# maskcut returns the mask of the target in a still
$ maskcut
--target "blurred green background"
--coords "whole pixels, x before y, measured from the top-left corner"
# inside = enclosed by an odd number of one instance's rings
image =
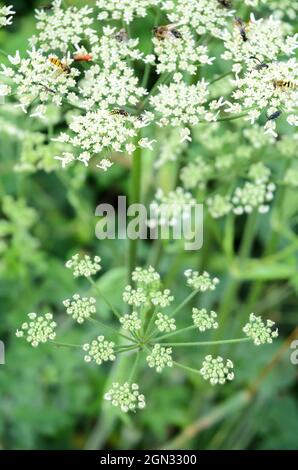
[[[59,331],[67,340],[80,342],[95,335],[89,325],[77,328],[64,314],[61,301],[76,292],[87,293],[88,286],[73,279],[63,263],[74,253],[82,251],[101,255],[104,271],[99,281],[102,289],[118,308],[122,308],[121,293],[126,281],[125,266],[125,241],[98,241],[93,233],[97,221],[93,213],[98,202],[114,202],[118,194],[126,194],[129,166],[115,164],[106,174],[79,164],[62,171],[54,159],[58,145],[48,140],[49,135],[63,127],[64,119],[55,109],[49,111],[47,123],[33,123],[8,102],[0,105],[0,306],[1,310],[0,337],[6,347],[6,364],[0,366],[0,449],[71,449],[94,448],[121,449],[130,448],[247,449],[298,449],[297,366],[291,364],[289,344],[298,334],[292,333],[296,323],[297,291],[298,281],[295,269],[296,259],[293,247],[273,273],[272,266],[259,270],[240,285],[233,314],[241,316],[247,312],[246,297],[252,283],[260,285],[254,304],[255,312],[267,315],[278,323],[282,335],[274,345],[260,348],[247,345],[222,350],[233,359],[236,369],[236,381],[219,389],[212,388],[198,377],[172,370],[160,376],[146,369],[138,381],[147,398],[148,405],[145,410],[130,417],[123,417],[102,402],[105,386],[118,374],[119,365],[98,367],[83,363],[80,352],[44,346],[36,350],[15,337],[15,331],[30,311],[43,312],[52,311],[59,322]],[[179,257],[177,250],[168,248],[160,264],[160,269],[178,300],[187,294],[181,280],[184,268],[198,266],[218,275],[223,281],[218,293],[199,299],[203,306],[217,304],[228,287],[228,267],[226,257],[215,247],[211,235],[205,231],[206,244],[195,260],[192,252]],[[0,30],[0,47],[11,55],[17,49],[25,53],[27,39],[34,31],[33,10],[41,1],[12,1],[17,13],[13,26]],[[254,246],[254,257],[261,258],[268,235],[269,218],[265,218],[260,225],[258,239]],[[200,363],[204,352],[191,349],[180,353],[185,363]],[[142,245],[141,262],[146,263],[151,248],[149,242]],[[167,167],[157,176],[167,186],[171,169]],[[289,191],[287,207],[297,207],[295,191]],[[151,179],[152,163],[146,158],[145,184]],[[278,244],[283,235],[276,235],[275,246],[285,250],[287,243]],[[277,199],[272,210],[275,215],[281,215]],[[235,329],[233,315],[226,331]],[[107,318],[108,310],[102,304],[100,313]],[[221,126],[221,133],[236,129]],[[276,159],[279,163],[283,155],[277,150]],[[236,227],[240,235],[244,220]],[[199,144],[194,144],[193,152],[200,151]],[[120,366],[129,368],[129,358]],[[79,5],[93,2],[67,2]]]

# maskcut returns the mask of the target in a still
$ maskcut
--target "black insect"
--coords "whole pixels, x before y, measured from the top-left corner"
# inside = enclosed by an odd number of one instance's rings
[[[259,60],[261,59],[259,59],[255,56],[250,56],[250,60],[251,59],[258,61],[258,63],[255,68],[255,69],[259,71],[266,68],[266,69],[270,66],[266,63]]]
[[[278,110],[276,111],[270,115],[268,116],[267,114],[267,121],[274,120],[276,120],[282,113],[282,111]]]
[[[230,0],[218,0],[218,3],[222,6],[229,9],[232,8],[232,1]]]

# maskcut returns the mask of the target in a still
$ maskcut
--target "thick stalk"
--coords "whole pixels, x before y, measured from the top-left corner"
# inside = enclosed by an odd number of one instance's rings
[[[133,155],[130,185],[130,204],[136,204],[140,202],[141,198],[141,176],[142,178],[141,170],[142,166],[141,161],[142,155],[141,148],[137,147]],[[131,281],[131,272],[135,269],[137,262],[137,258],[138,239],[128,239],[128,283],[132,282]],[[136,139],[139,140],[140,136]]]

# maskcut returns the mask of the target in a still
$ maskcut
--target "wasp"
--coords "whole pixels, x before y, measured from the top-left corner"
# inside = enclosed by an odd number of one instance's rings
[[[258,63],[255,68],[258,71],[263,70],[261,69],[269,68],[269,65],[268,64],[261,61],[255,56],[251,56],[248,58],[258,61]]]
[[[79,62],[85,62],[92,61],[92,55],[87,53],[86,54],[82,53],[76,53],[78,54],[74,54],[73,57],[74,61]]]
[[[123,109],[117,108],[116,108],[112,110],[111,109],[110,114],[115,115],[117,115],[127,117],[129,115],[128,112]]]
[[[276,111],[270,115],[268,116],[267,114],[267,121],[274,120],[276,120],[282,113],[282,111],[278,110]]]
[[[127,31],[123,28],[122,27],[115,35],[115,39],[119,42],[121,43],[126,42],[130,39],[129,38]]]
[[[240,35],[242,39],[244,42],[248,41],[247,33],[249,26],[250,25],[246,23],[239,17],[235,17],[234,23],[237,28],[239,29]]]
[[[297,88],[297,84],[288,80],[274,80],[273,83],[273,85],[275,89],[279,88],[280,89],[284,89],[288,88],[291,89],[295,89]]]
[[[228,9],[232,8],[232,1],[230,0],[217,0],[219,4],[223,7]]]
[[[170,39],[170,38],[181,39],[182,35],[179,30],[176,29],[175,25],[171,24],[162,26],[154,27],[153,29],[153,33],[155,37],[159,40]]]
[[[61,60],[56,57],[51,57],[50,56],[49,61],[62,72],[69,74],[71,71],[70,67],[66,64],[61,61]]]

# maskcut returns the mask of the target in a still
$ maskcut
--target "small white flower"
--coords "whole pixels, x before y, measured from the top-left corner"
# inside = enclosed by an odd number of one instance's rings
[[[33,312],[28,314],[29,321],[22,324],[21,329],[16,331],[16,337],[26,337],[27,342],[29,342],[33,347],[37,347],[41,343],[45,343],[49,340],[53,340],[56,336],[55,329],[57,325],[53,320],[53,316],[51,313],[47,313],[44,315],[38,315]]]
[[[104,399],[110,401],[113,406],[118,407],[124,412],[126,413],[129,411],[134,411],[137,409],[142,409],[146,407],[145,399],[144,395],[140,394],[139,390],[139,386],[135,383],[131,384],[127,382],[123,383],[122,385],[117,382],[112,384],[112,388],[104,395]]]
[[[175,319],[174,318],[170,318],[168,315],[160,313],[157,313],[157,319],[155,320],[155,324],[160,332],[168,332],[175,331],[176,329]]]
[[[255,345],[259,345],[268,343],[272,343],[272,340],[278,336],[278,329],[273,330],[274,322],[268,319],[265,324],[260,316],[255,316],[254,313],[250,313],[249,322],[244,326],[243,331],[247,336],[253,339]]]
[[[104,362],[110,361],[114,361],[116,358],[114,350],[115,343],[105,340],[104,336],[98,336],[97,339],[83,345],[83,350],[87,353],[84,357],[84,360],[87,362],[95,361],[99,366]]]
[[[137,331],[141,329],[142,323],[139,317],[137,312],[133,312],[130,314],[126,314],[119,319],[121,324],[124,330],[127,330],[131,332]]]
[[[160,3],[160,0],[98,0],[96,2],[97,7],[101,10],[98,16],[99,20],[105,20],[109,18],[116,20],[122,20],[126,23],[129,23],[133,21],[134,17],[145,17],[147,14],[147,10],[149,7],[156,6]]]
[[[228,196],[224,196],[219,194],[214,195],[214,196],[207,198],[207,202],[208,210],[211,216],[216,219],[224,216],[231,212],[233,206],[232,205]]]
[[[171,367],[173,366],[172,355],[172,348],[167,347],[162,347],[161,345],[157,344],[156,344],[151,352],[151,354],[147,356],[146,361],[147,359],[148,366],[151,368],[155,368],[158,373],[162,372],[162,370],[166,367]]]
[[[4,6],[0,7],[0,28],[4,26],[10,25],[12,24],[13,16],[11,16],[15,14],[15,12],[12,5],[8,5],[10,6]]]
[[[80,256],[79,254],[75,254],[71,259],[66,262],[65,266],[73,271],[74,278],[75,277],[83,276],[86,277],[92,276],[102,269],[100,264],[101,260],[100,256],[95,256],[93,260],[91,259],[89,255]]]
[[[214,358],[210,355],[208,355],[203,362],[202,367],[200,370],[200,373],[204,379],[209,381],[213,385],[221,384],[222,386],[226,381],[230,381],[234,379],[233,364],[231,360],[224,361],[222,357],[218,356]]]
[[[210,329],[214,328],[214,329],[218,328],[218,324],[216,320],[217,316],[216,312],[212,311],[210,311],[209,315],[205,308],[201,309],[193,308],[192,311],[192,316],[193,322],[196,327],[198,327],[199,331],[203,332]]]
[[[216,278],[211,278],[209,272],[205,271],[201,274],[200,275],[198,271],[194,271],[191,269],[189,269],[184,272],[184,274],[187,279],[187,285],[191,287],[195,290],[197,290],[203,292],[210,290],[215,290],[216,287],[219,282],[219,279],[215,277]]]
[[[80,325],[93,314],[97,311],[95,306],[96,302],[95,298],[91,297],[82,297],[78,294],[74,294],[72,298],[73,300],[69,299],[63,300],[63,304],[66,308],[67,314],[71,315],[73,319],[75,319]]]

